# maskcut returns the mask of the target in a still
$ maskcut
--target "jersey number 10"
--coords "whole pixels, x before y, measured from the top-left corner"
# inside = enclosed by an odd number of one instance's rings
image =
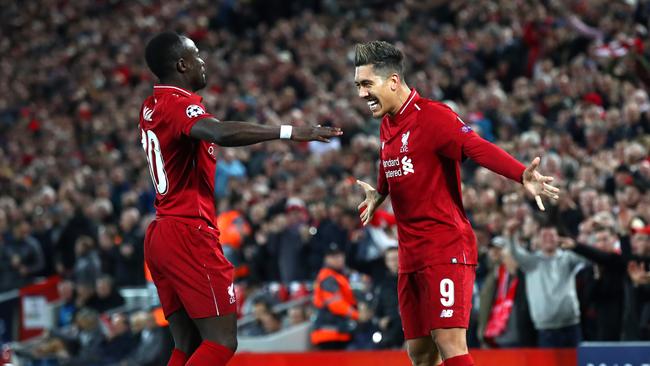
[[[142,130],[142,137],[141,142],[146,154],[150,172],[154,186],[158,194],[165,195],[168,190],[168,181],[164,165],[164,162],[158,138],[154,132],[150,130],[146,131]]]

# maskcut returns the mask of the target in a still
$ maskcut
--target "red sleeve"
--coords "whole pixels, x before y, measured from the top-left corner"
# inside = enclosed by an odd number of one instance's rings
[[[381,158],[379,161],[379,166],[377,180],[377,192],[382,195],[387,196],[389,194],[387,181],[384,168],[382,162]]]
[[[463,158],[463,146],[466,140],[475,134],[470,127],[463,122],[453,110],[442,104],[437,103],[429,107],[427,124],[428,135],[434,137],[434,148],[436,152],[452,160],[461,161]]]
[[[207,113],[205,108],[200,101],[193,98],[178,98],[173,104],[171,111],[171,116],[170,120],[172,121],[174,130],[178,135],[182,134],[188,136],[192,127],[198,120],[209,117],[213,117],[213,115]]]
[[[435,139],[436,152],[444,156],[454,160],[461,161],[465,155],[480,165],[496,173],[520,183],[525,166],[503,150],[497,146],[485,140],[478,135],[467,125],[462,121],[458,115],[449,108],[443,105],[438,105],[433,108],[434,113],[433,122],[429,126],[435,128],[435,132],[431,132]]]
[[[492,171],[519,183],[522,183],[522,179],[523,173],[526,168],[523,164],[510,155],[499,147],[485,140],[476,134],[472,134],[472,136],[466,140],[463,146],[463,151],[465,155],[480,165]]]

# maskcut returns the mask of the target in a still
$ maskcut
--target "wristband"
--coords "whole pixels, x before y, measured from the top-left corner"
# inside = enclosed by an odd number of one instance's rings
[[[280,128],[280,139],[290,139],[292,135],[292,126],[290,125],[281,125]]]

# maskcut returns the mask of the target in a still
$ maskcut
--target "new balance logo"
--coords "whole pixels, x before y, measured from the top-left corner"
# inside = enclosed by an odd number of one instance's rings
[[[147,121],[152,121],[152,118],[153,110],[147,107],[144,107],[143,112],[143,119]]]
[[[412,160],[406,156],[404,156],[401,160],[403,173],[404,175],[408,175],[410,173],[414,173],[414,167],[412,163]]]
[[[449,309],[443,309],[440,315],[441,318],[451,318],[453,315],[453,310]]]

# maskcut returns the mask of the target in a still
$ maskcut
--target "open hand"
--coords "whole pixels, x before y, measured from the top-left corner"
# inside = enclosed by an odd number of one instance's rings
[[[376,189],[369,184],[363,181],[357,180],[356,183],[361,186],[364,190],[365,194],[365,199],[358,207],[359,210],[362,210],[365,206],[365,210],[360,214],[361,221],[364,226],[368,224],[371,221],[378,206],[380,196]]]
[[[291,140],[298,141],[298,142],[311,141],[329,142],[331,137],[341,136],[343,133],[341,129],[336,127],[323,127],[319,125],[317,126],[294,126],[292,130]]]
[[[559,198],[558,194],[560,190],[556,187],[549,184],[555,178],[548,176],[544,176],[537,171],[537,169],[540,163],[540,158],[536,157],[532,162],[530,166],[527,167],[523,174],[523,184],[525,189],[534,196],[536,202],[540,210],[544,211],[545,209],[541,197],[544,196],[556,200]]]

